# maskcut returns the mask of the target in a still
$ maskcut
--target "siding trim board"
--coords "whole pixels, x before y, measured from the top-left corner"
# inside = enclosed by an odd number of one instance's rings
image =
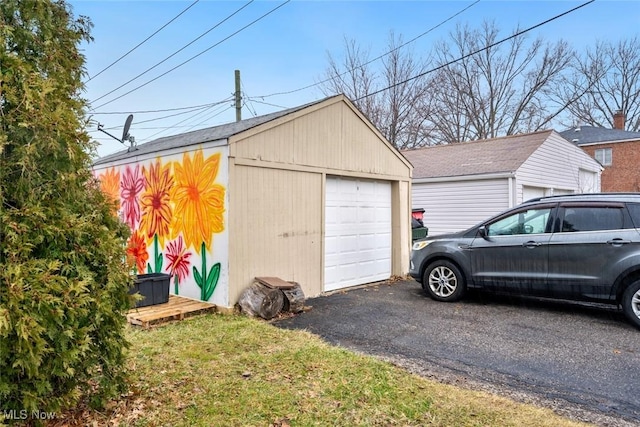
[[[581,147],[592,146],[600,145],[613,144],[631,142],[636,142],[640,139],[636,138],[632,138],[630,139],[617,140],[607,141],[603,141],[587,143],[581,143],[577,144]]]
[[[407,182],[411,180],[407,176],[395,175],[391,175],[380,173],[369,173],[357,171],[351,171],[338,169],[297,165],[288,163],[274,162],[242,158],[235,158],[235,164],[243,166],[261,167],[273,169],[289,170],[302,172],[321,173],[326,173],[332,175],[337,175],[358,178],[366,178],[391,181],[398,180]]]
[[[450,182],[467,181],[490,180],[504,178],[513,178],[517,176],[513,171],[509,173],[486,174],[478,175],[471,175],[453,176],[430,178],[417,178],[412,180],[413,183],[416,184],[438,182]]]

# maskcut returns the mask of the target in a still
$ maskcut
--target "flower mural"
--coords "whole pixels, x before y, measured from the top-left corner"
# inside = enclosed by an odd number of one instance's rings
[[[154,266],[149,265],[147,272],[161,272],[163,261],[162,253],[159,250],[159,246],[164,242],[164,238],[169,234],[169,230],[172,214],[172,209],[170,203],[170,191],[173,185],[173,178],[171,174],[169,165],[162,166],[158,158],[155,163],[153,163],[147,168],[143,166],[142,171],[144,178],[145,187],[140,199],[140,203],[142,211],[140,225],[140,229],[143,230],[148,238],[153,238],[153,245],[154,251],[153,260]]]
[[[220,256],[213,260],[213,235],[225,231],[224,217],[226,188],[218,182],[223,153],[219,152],[206,156],[201,148],[191,153],[184,153],[180,161],[178,157],[164,158],[107,168],[98,175],[104,192],[119,201],[121,219],[133,230],[127,245],[127,254],[135,263],[135,274],[166,272],[173,277],[174,293],[197,297],[206,302],[212,297],[220,278],[222,267]],[[222,260],[226,259],[227,253],[222,251]],[[227,179],[225,174],[222,181]]]
[[[121,195],[121,204],[124,216],[124,220],[132,230],[136,228],[140,219],[141,214],[139,200],[139,196],[144,187],[144,179],[140,172],[139,164],[133,167],[127,165],[122,176],[122,180],[120,184],[121,188],[120,197]]]
[[[220,153],[216,153],[205,160],[201,149],[195,152],[192,162],[188,152],[184,154],[182,163],[174,162],[174,174],[175,184],[171,193],[172,200],[175,204],[172,226],[175,230],[182,231],[187,247],[194,247],[199,253],[200,249],[200,243],[204,242],[205,248],[210,246],[213,233],[221,233],[224,229],[224,218],[223,220],[225,188],[221,185],[214,183],[218,173],[220,158]]]
[[[174,292],[177,296],[179,293],[179,285],[181,281],[184,281],[189,274],[190,259],[192,253],[187,251],[181,236],[176,239],[175,241],[169,242],[166,248],[166,257],[169,263],[166,269],[170,275],[174,276]]]
[[[169,164],[163,167],[158,159],[155,164],[151,164],[147,170],[146,166],[142,168],[145,184],[144,190],[140,198],[140,202],[142,207],[142,215],[140,228],[145,231],[149,238],[157,235],[160,239],[161,245],[169,232],[169,228],[172,216],[172,209],[170,203],[170,192],[173,185],[173,177],[171,176]]]
[[[221,267],[220,263],[215,263],[209,270],[207,266],[206,249],[211,246],[211,240],[214,233],[221,233],[224,229],[224,204],[225,188],[221,185],[215,183],[219,169],[221,156],[219,152],[205,159],[202,150],[196,150],[192,160],[188,153],[184,153],[182,164],[175,162],[174,167],[175,184],[171,196],[172,200],[175,204],[173,228],[182,232],[187,247],[194,247],[201,256],[201,270],[193,266],[193,273],[196,284],[200,289],[200,298],[205,301],[209,300],[215,290],[220,274]]]
[[[100,183],[100,187],[103,192],[115,202],[115,211],[119,210],[120,206],[120,175],[119,171],[114,168],[108,168],[105,172],[98,177]]]
[[[132,234],[129,239],[126,252],[131,258],[135,259],[135,263],[136,273],[144,273],[146,265],[149,255],[148,255],[146,242],[143,234],[139,230],[135,230]]]

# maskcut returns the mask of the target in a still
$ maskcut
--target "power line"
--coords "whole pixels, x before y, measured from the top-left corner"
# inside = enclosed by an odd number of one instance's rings
[[[255,109],[251,104],[250,106],[251,101],[249,100],[247,103],[248,98],[245,96],[244,95],[242,105],[246,107],[253,116],[253,117],[257,117],[257,113]],[[242,93],[245,95],[246,95],[244,92]]]
[[[132,82],[136,80],[150,71],[162,64],[182,51],[227,21],[252,3],[255,0],[251,0],[244,5],[206,31],[193,40],[159,62],[112,90],[90,102],[96,102],[101,99],[102,99]]]
[[[269,103],[256,99],[256,97],[252,97],[251,100],[253,102],[266,105],[284,109],[287,109],[288,107],[283,106],[275,104]]]
[[[88,79],[87,82],[91,81],[94,78],[98,76],[110,68],[121,60],[127,56],[162,30],[169,25],[197,3],[199,2],[199,0],[195,0],[192,4],[182,11],[168,22],[161,27],[148,37],[133,48],[117,59],[109,65],[93,76]]]
[[[469,57],[489,49],[526,33],[573,12],[594,2],[596,0],[590,0],[580,5],[528,28],[496,42],[475,51],[462,56],[456,59],[424,72],[400,82],[394,84],[356,99],[353,101],[358,101],[377,94],[408,82],[424,76],[430,73],[440,70]]]
[[[198,57],[239,33],[249,27],[256,23],[291,1],[292,0],[286,0],[279,5],[243,27],[233,33],[220,41],[201,52],[153,79],[148,81],[145,83],[136,87],[133,89],[95,108],[100,108],[113,102],[145,86],[164,76],[177,69]]]
[[[193,115],[178,123],[181,123],[190,119],[207,110],[219,105],[227,103],[231,101],[233,97],[229,97],[229,98],[215,103],[205,104],[191,109],[191,110],[169,115],[146,120],[142,121],[138,121],[135,123],[137,129],[142,129],[137,127],[137,125],[150,122],[161,120],[168,118],[173,117],[180,115],[192,113],[196,111],[201,111]],[[123,128],[123,126],[112,126],[114,127],[105,128],[105,130],[114,130]],[[161,128],[166,130],[168,128],[175,127],[171,126],[169,127]]]
[[[206,123],[207,122],[211,119],[231,109],[236,108],[232,105],[231,105],[226,108],[212,115],[208,116],[202,121],[196,124],[185,130],[185,132],[187,132]]]
[[[91,115],[111,115],[134,114],[142,114],[151,113],[166,112],[183,110],[187,110],[196,109],[200,107],[209,107],[214,106],[219,104],[220,102],[211,103],[192,106],[171,108],[167,109],[147,110],[132,111],[120,112],[92,112]],[[226,102],[227,100],[223,101]]]
[[[166,127],[159,131],[145,138],[142,142],[147,141],[165,132],[170,129],[177,127],[181,124],[189,121],[211,109],[218,105],[224,104],[224,102],[230,102],[234,97],[230,97],[222,102],[217,103],[194,114],[184,119],[177,122],[170,126]],[[186,127],[185,125],[180,127]]]
[[[168,118],[175,117],[180,115],[187,114],[197,111],[206,110],[212,107],[200,107],[200,108],[173,114],[152,119],[136,122],[136,124],[140,124],[145,123],[161,120]]]
[[[426,35],[445,24],[464,12],[477,4],[481,0],[477,0],[476,1],[462,9],[453,15],[419,35],[395,48],[369,61],[354,67],[336,76],[340,78],[345,75],[359,68],[361,68],[371,63],[383,58]],[[260,98],[262,99],[275,96],[291,94],[314,87],[330,81],[335,77],[332,77],[294,90],[275,93],[268,95],[259,96],[254,98]]]
[[[244,85],[242,81],[240,81],[241,88],[242,92],[242,105],[247,107],[247,108],[251,114],[256,118],[257,114],[255,108],[252,108],[249,104],[251,101],[244,89]]]

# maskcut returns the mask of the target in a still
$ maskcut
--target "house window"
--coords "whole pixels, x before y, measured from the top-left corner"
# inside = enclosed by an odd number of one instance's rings
[[[605,166],[610,166],[612,163],[612,149],[610,148],[605,148],[603,149],[596,149],[595,152],[595,159]]]

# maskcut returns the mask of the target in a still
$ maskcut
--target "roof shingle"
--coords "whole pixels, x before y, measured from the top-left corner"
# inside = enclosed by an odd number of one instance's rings
[[[414,166],[413,175],[414,179],[486,174],[515,172],[547,139],[553,131],[547,130],[528,134],[503,137],[491,139],[429,147],[404,151],[402,153]]]
[[[640,140],[640,132],[633,132],[617,129],[609,129],[600,127],[588,126],[580,126],[560,132],[560,135],[565,139],[578,145],[582,145],[595,143],[618,142],[632,140]]]

